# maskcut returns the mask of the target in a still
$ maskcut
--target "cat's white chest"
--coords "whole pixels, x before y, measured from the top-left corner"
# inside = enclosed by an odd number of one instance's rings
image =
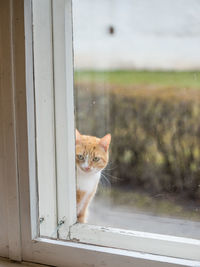
[[[84,173],[78,170],[77,171],[77,189],[88,193],[94,192],[93,191],[98,183],[100,179],[101,173],[101,172],[96,173],[94,174],[90,174]]]
[[[96,188],[100,179],[101,172],[100,172],[93,174],[87,174],[80,171],[77,171],[77,189],[81,191],[85,192],[85,194],[80,203],[78,203],[77,210],[77,214],[79,214],[83,208],[88,198],[88,197]]]

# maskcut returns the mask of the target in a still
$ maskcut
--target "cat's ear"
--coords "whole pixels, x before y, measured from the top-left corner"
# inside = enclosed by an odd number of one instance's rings
[[[106,152],[107,152],[108,149],[111,141],[111,134],[108,134],[106,135],[100,139],[100,140],[99,144],[103,147]]]
[[[81,135],[77,129],[76,130],[76,143],[80,141],[81,139]]]

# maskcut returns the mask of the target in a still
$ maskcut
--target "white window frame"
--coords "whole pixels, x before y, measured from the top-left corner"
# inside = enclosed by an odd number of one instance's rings
[[[54,64],[53,68],[54,74],[54,86],[56,86],[55,105],[50,105],[54,110],[56,133],[54,137],[56,144],[54,152],[58,156],[56,163],[61,172],[56,174],[59,186],[56,191],[59,193],[58,204],[57,224],[65,216],[65,222],[59,229],[59,239],[68,239],[65,241],[39,237],[37,171],[37,167],[36,122],[35,87],[37,76],[34,76],[33,57],[34,40],[32,40],[32,5],[30,0],[24,0],[25,20],[26,73],[27,117],[27,122],[22,112],[14,117],[16,124],[15,131],[17,143],[13,145],[17,164],[14,169],[15,174],[10,179],[6,188],[10,186],[8,208],[9,212],[8,221],[9,229],[14,236],[9,235],[9,255],[11,259],[28,261],[57,266],[121,266],[147,266],[151,267],[170,266],[200,266],[200,240],[147,233],[75,223],[76,217],[76,211],[75,158],[73,152],[75,147],[74,136],[73,77],[72,25],[71,0],[60,0],[52,1],[51,11],[54,17],[52,30],[54,38],[53,46]],[[27,136],[20,133],[27,123]],[[56,42],[56,38],[63,38],[63,44]],[[65,143],[59,143],[63,136],[67,137]],[[58,73],[56,65],[62,66],[62,71]],[[46,3],[50,4],[48,0],[42,0]],[[39,3],[41,0],[33,0]],[[56,105],[57,100],[60,105]],[[67,160],[68,164],[65,166]]]

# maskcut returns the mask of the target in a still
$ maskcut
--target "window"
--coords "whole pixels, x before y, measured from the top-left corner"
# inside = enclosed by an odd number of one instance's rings
[[[14,80],[14,89],[8,92],[11,96],[10,109],[14,109],[11,117],[14,143],[10,145],[14,150],[15,174],[10,176],[8,185],[2,187],[7,189],[10,184],[9,213],[8,220],[9,229],[14,235],[9,234],[9,256],[13,259],[21,259],[28,261],[59,266],[82,266],[86,265],[109,266],[198,266],[200,241],[195,239],[126,230],[95,225],[76,223],[76,195],[75,172],[74,108],[73,85],[72,28],[71,1],[67,0],[49,1],[32,0],[34,1],[24,1],[25,44],[24,49],[26,72],[22,67],[13,69],[14,74],[21,74],[22,81],[26,81],[26,91],[22,91],[21,83],[17,84],[18,80]],[[11,5],[13,14],[18,18],[19,13],[22,17],[23,6]],[[16,32],[21,36],[20,43],[23,48],[23,27],[18,31],[15,27]],[[20,66],[20,58],[14,58],[16,66]],[[109,29],[110,34],[116,33],[112,24]],[[21,47],[16,46],[12,54],[17,55],[17,48]],[[27,103],[27,112],[24,111]],[[19,25],[24,25],[22,20]],[[24,98],[26,93],[26,104]],[[22,245],[20,250],[20,239]],[[25,72],[26,77],[22,77]]]
[[[102,172],[102,181],[103,185],[99,185],[99,191],[92,205],[89,220],[89,224],[94,224],[119,228],[199,239],[200,235],[199,212],[199,177],[198,162],[199,148],[198,121],[199,104],[197,98],[199,90],[199,63],[198,31],[198,16],[199,4],[191,6],[191,2],[185,0],[184,5],[177,1],[170,5],[170,0],[164,3],[153,0],[150,7],[149,1],[125,1],[122,5],[121,1],[112,1],[102,2],[87,0],[81,3],[73,0],[74,32],[75,79],[76,113],[76,125],[80,132],[91,135],[102,136],[108,132],[112,134],[110,161],[107,168]],[[189,20],[192,11],[193,21]],[[190,26],[192,22],[194,27]]]

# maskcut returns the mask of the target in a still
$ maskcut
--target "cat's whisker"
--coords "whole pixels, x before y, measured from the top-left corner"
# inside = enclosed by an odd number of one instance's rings
[[[107,165],[108,166],[116,163],[113,161],[114,162],[110,161],[109,161]]]
[[[117,177],[112,175],[108,173],[105,174],[107,175],[113,179],[114,180],[119,180],[117,181],[123,180],[119,177]]]
[[[104,171],[111,171],[117,168],[117,166],[116,166],[112,168],[105,168]]]
[[[112,170],[117,168],[118,166],[113,164],[116,164],[114,162],[110,162],[109,160],[109,162],[105,168],[104,170]],[[115,166],[112,166],[113,165]]]
[[[105,180],[107,184],[105,185],[109,185],[107,186],[111,187],[111,184],[108,178],[102,173],[101,174],[101,178],[100,182],[101,182],[103,186],[105,184],[102,183],[104,179],[104,182]],[[102,178],[103,176],[103,180]]]

